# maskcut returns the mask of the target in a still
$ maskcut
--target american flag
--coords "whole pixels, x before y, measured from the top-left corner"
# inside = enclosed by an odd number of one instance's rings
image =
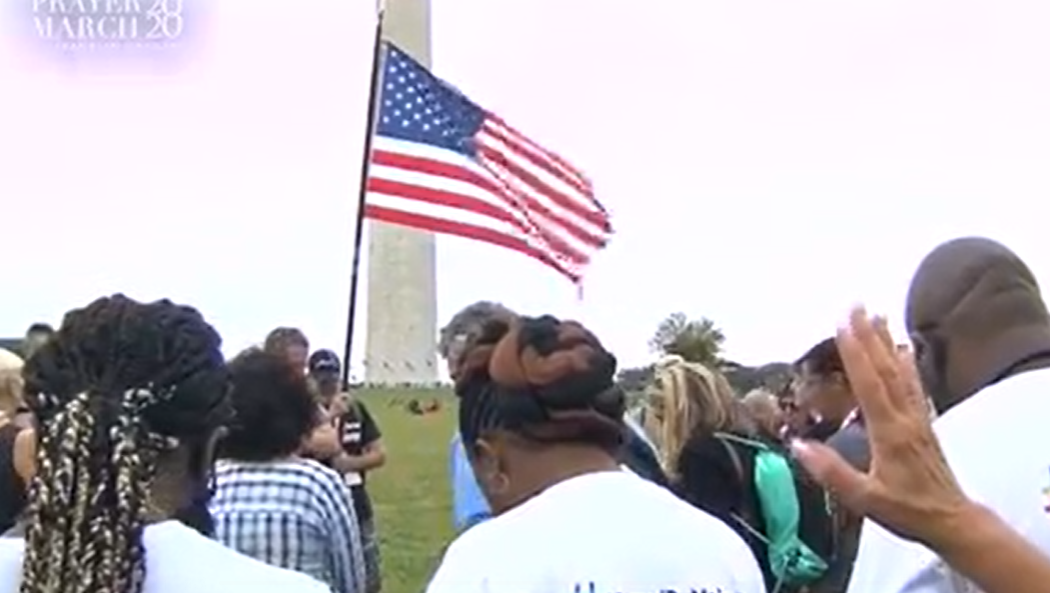
[[[530,255],[577,283],[593,255],[607,244],[612,232],[608,213],[594,197],[593,186],[583,173],[552,152],[530,140],[494,114],[483,109],[392,44],[387,43],[367,190],[365,216],[377,220],[487,242]]]

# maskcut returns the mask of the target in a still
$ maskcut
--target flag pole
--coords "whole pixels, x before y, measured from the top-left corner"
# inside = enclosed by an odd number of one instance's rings
[[[348,310],[346,338],[343,356],[343,383],[349,383],[350,375],[352,349],[358,300],[367,190],[373,142],[379,107],[380,87],[382,78],[383,56],[383,27],[385,11],[384,3],[380,2],[377,7],[377,18],[375,32],[365,134],[357,206],[355,214]]]

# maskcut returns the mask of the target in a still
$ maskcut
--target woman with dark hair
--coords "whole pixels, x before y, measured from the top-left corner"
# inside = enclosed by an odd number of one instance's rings
[[[28,593],[135,593],[322,592],[324,585],[294,572],[271,567],[226,548],[199,531],[209,531],[207,505],[214,447],[232,417],[220,337],[196,310],[165,301],[143,304],[118,294],[67,314],[58,333],[28,360],[24,369],[26,400],[39,422],[36,471],[30,485],[24,537],[0,538],[0,591]],[[193,530],[175,518],[193,522]]]
[[[252,349],[238,356],[229,365],[232,382],[231,398],[237,419],[222,445],[221,459],[216,470],[216,491],[210,506],[216,525],[216,537],[227,546],[264,562],[306,573],[329,585],[334,593],[364,593],[366,583],[359,529],[349,490],[339,474],[315,460],[298,457],[297,452],[316,425],[319,410],[313,399],[306,377],[288,365],[281,355]]]
[[[474,593],[511,590],[522,593],[609,591],[716,590],[752,593],[764,592],[761,572],[744,542],[724,523],[680,500],[668,490],[621,469],[617,455],[624,433],[625,396],[615,383],[616,360],[591,333],[578,324],[545,317],[490,322],[467,346],[454,372],[460,404],[459,429],[473,470],[495,516],[460,535],[451,545],[428,588],[429,593]]]

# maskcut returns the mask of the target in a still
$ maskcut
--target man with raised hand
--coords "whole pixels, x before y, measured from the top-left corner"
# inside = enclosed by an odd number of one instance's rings
[[[1032,272],[1015,253],[997,242],[982,238],[962,238],[939,245],[921,263],[911,283],[907,299],[906,324],[912,340],[922,384],[941,416],[932,423],[948,461],[967,496],[986,505],[1042,552],[1050,554],[1050,516],[1046,492],[1050,491],[1050,440],[1045,427],[1050,414],[1050,317]],[[908,542],[870,521],[864,525],[849,593],[960,593],[978,590],[949,566],[950,560],[919,544]],[[959,532],[971,526],[958,524]],[[1040,592],[1049,590],[1045,581]]]

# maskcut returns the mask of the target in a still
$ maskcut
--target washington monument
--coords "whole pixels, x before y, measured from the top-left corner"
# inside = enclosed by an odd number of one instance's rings
[[[438,380],[436,344],[437,325],[435,236],[431,233],[369,220],[368,298],[365,364],[366,382],[381,385],[416,384],[432,384]],[[386,0],[384,21],[385,37],[426,67],[431,67],[431,12],[430,0]]]

